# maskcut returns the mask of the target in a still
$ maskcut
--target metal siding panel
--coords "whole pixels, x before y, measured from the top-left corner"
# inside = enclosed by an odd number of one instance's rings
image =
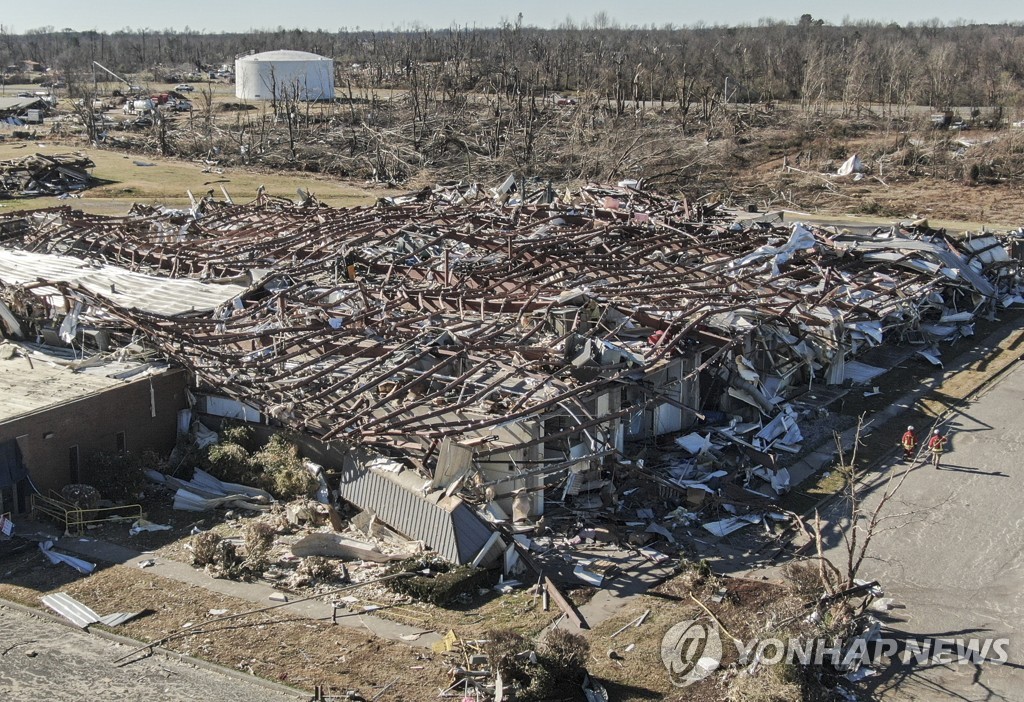
[[[422,541],[444,558],[456,562],[464,562],[463,554],[468,547],[459,547],[459,536],[454,517],[444,509],[383,475],[371,470],[361,472],[355,470],[344,474],[339,482],[339,492],[343,498],[361,508],[373,511],[383,522],[409,538]],[[479,539],[470,539],[470,543],[474,543]]]
[[[90,608],[75,599],[66,593],[57,593],[42,597],[43,603],[63,616],[82,629],[100,621],[99,615]]]
[[[491,535],[491,531],[484,523],[465,503],[458,505],[452,513],[459,563],[471,562],[483,547]]]

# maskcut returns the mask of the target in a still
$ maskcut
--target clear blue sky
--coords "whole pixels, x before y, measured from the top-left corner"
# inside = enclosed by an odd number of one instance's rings
[[[904,23],[938,19],[948,24],[960,20],[982,23],[1024,22],[1024,4],[1018,0],[986,0],[980,3],[949,0],[857,0],[849,3],[832,0],[725,0],[697,2],[690,0],[635,0],[631,2],[603,3],[590,0],[521,0],[517,2],[478,0],[304,0],[297,2],[250,0],[244,2],[220,0],[31,0],[5,0],[0,22],[6,32],[19,33],[46,26],[62,29],[113,31],[128,27],[219,32],[281,27],[336,31],[341,28],[384,29],[408,27],[416,23],[429,27],[470,26],[497,26],[504,19],[514,20],[521,11],[525,25],[552,27],[570,17],[578,24],[602,11],[621,25],[722,25],[755,24],[762,18],[793,20],[805,13],[837,25],[845,18]]]

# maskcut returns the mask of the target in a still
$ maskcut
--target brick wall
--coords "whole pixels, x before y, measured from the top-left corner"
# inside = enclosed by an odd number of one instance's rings
[[[87,457],[96,452],[114,452],[120,448],[119,434],[123,434],[123,448],[133,453],[148,449],[167,455],[175,444],[178,411],[187,407],[186,396],[186,372],[176,369],[157,375],[144,377],[64,404],[0,423],[0,440],[18,439],[32,481],[43,494],[60,488],[72,481],[72,454],[76,446],[80,467]],[[89,483],[89,475],[81,474],[80,481]]]

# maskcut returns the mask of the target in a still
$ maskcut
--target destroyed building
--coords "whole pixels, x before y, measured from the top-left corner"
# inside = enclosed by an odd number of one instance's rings
[[[206,199],[187,212],[138,206],[126,217],[103,217],[62,208],[0,218],[0,318],[5,336],[34,354],[33,340],[69,344],[79,360],[158,358],[187,372],[190,410],[199,418],[231,417],[300,433],[307,453],[325,466],[338,496],[457,563],[478,562],[501,542],[492,532],[527,532],[553,503],[583,510],[616,504],[618,474],[638,476],[684,503],[689,487],[709,497],[692,505],[734,503],[747,510],[769,500],[728,487],[745,474],[758,475],[778,491],[786,489],[784,458],[800,451],[802,415],[831,387],[870,380],[887,368],[864,362],[865,353],[886,345],[941,364],[939,342],[971,333],[973,320],[1022,301],[1014,236],[951,237],[920,224],[860,234],[775,221],[736,222],[713,206],[674,200],[629,187],[591,186],[534,204],[462,184],[381,200],[373,207],[329,208],[307,195],[299,204],[262,195],[249,205]],[[631,443],[670,434],[693,459],[660,467],[631,460]],[[0,423],[0,442],[12,438],[9,423]]]
[[[83,190],[93,186],[98,182],[88,171],[96,165],[82,153],[45,155],[39,152],[22,158],[0,161],[0,197],[48,195],[65,196],[69,193]]]
[[[41,123],[43,117],[51,111],[51,105],[40,96],[26,97],[5,97],[0,97],[0,122],[16,127],[24,126],[29,123]]]

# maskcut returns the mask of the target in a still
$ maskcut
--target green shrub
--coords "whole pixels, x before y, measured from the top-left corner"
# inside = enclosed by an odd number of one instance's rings
[[[311,497],[316,494],[320,483],[304,466],[298,446],[283,434],[274,434],[262,450],[252,456],[252,460],[262,471],[263,487],[277,498],[286,501],[302,497]]]
[[[238,422],[225,421],[220,430],[219,435],[220,442],[236,444],[242,447],[248,452],[252,452],[257,448],[252,427],[246,423]]]
[[[264,474],[264,480],[263,484],[265,489],[280,500],[289,501],[302,497],[311,497],[316,494],[319,487],[319,481],[301,465],[297,468],[292,466],[275,469],[267,469]]]
[[[252,485],[260,479],[259,470],[254,464],[248,451],[240,444],[226,442],[211,445],[208,449],[206,462],[207,470],[221,481]]]
[[[221,480],[265,489],[279,500],[288,501],[301,497],[313,497],[319,488],[319,481],[305,468],[298,446],[283,434],[275,434],[262,449],[255,453],[250,453],[248,446],[252,445],[252,429],[246,426],[233,425],[221,430],[223,441],[208,448],[204,464],[210,473]]]
[[[469,565],[457,566],[438,558],[420,558],[407,559],[388,567],[387,574],[428,570],[432,572],[432,576],[418,575],[384,581],[392,591],[410,596],[416,600],[442,606],[452,603],[462,595],[475,593],[479,588],[491,585],[494,577],[491,571],[475,568]]]

